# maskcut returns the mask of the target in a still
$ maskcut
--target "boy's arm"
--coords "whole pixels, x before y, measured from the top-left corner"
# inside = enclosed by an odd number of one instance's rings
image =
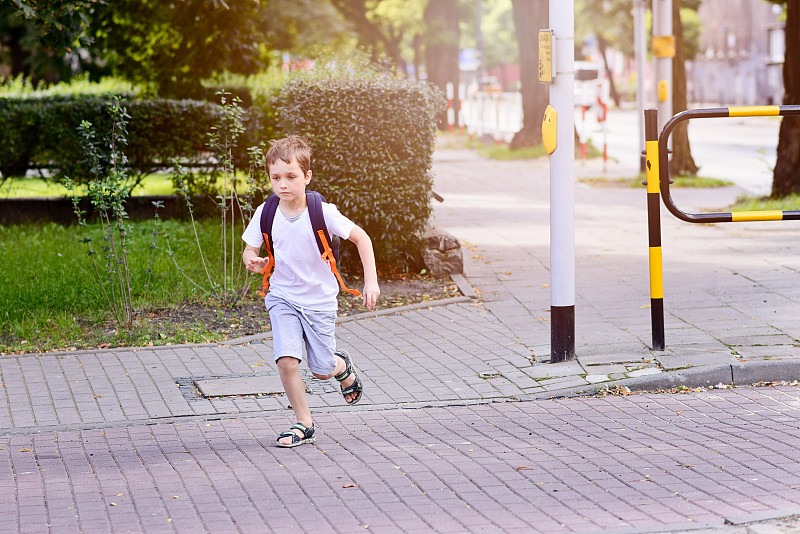
[[[261,273],[266,266],[268,260],[265,258],[259,257],[260,249],[250,245],[246,245],[245,249],[242,255],[242,259],[247,269],[255,273]]]
[[[380,294],[373,248],[371,240],[367,233],[360,226],[355,226],[351,232],[348,239],[356,245],[361,259],[364,275],[364,287],[362,295],[364,305],[372,312]]]

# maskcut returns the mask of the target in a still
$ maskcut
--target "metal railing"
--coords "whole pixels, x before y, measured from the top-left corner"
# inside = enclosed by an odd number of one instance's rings
[[[659,196],[662,199],[667,209],[676,217],[687,222],[696,223],[793,220],[800,220],[800,210],[745,211],[735,212],[700,213],[689,213],[682,210],[674,203],[670,193],[669,151],[668,146],[669,137],[678,124],[691,119],[710,118],[772,116],[800,116],[800,106],[760,106],[719,108],[688,110],[674,116],[665,124],[660,136],[657,132],[657,109],[645,109],[646,176],[648,213],[651,313],[653,350],[665,350],[663,303],[663,273],[661,243],[660,212]]]

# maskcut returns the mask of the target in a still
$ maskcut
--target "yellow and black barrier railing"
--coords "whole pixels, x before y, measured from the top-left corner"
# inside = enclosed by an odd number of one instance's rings
[[[659,178],[663,201],[668,210],[679,219],[693,223],[793,220],[800,220],[800,210],[749,211],[710,213],[688,213],[683,211],[675,205],[670,194],[670,174],[668,160],[668,143],[670,135],[677,125],[684,121],[699,118],[753,117],[760,116],[800,116],[800,106],[790,106],[760,106],[720,108],[689,110],[679,113],[666,123],[658,140]]]
[[[660,135],[657,134],[657,109],[645,109],[646,173],[649,239],[651,311],[653,350],[665,350],[663,303],[663,277],[659,196],[671,213],[679,219],[693,223],[737,222],[756,221],[800,220],[800,210],[747,211],[708,213],[687,213],[676,206],[671,197],[670,190],[669,152],[668,145],[669,137],[677,125],[684,121],[699,118],[749,117],[764,116],[800,116],[800,106],[795,105],[765,106],[735,107],[687,110],[672,117],[665,125]]]

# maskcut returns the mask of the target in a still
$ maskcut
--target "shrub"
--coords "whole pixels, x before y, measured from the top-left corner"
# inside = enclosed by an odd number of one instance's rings
[[[306,137],[311,145],[313,178],[309,189],[318,190],[372,237],[378,264],[392,264],[403,267],[420,262],[423,244],[421,237],[431,212],[430,198],[432,179],[430,172],[436,135],[435,116],[446,106],[443,94],[430,85],[385,77],[356,77],[344,78],[308,76],[290,81],[274,100],[274,106],[279,112],[279,128],[282,135],[293,133]],[[348,254],[344,248],[341,262],[349,271],[359,263],[352,247]]]
[[[51,97],[14,99],[0,97],[0,126],[6,135],[0,149],[0,171],[5,176],[24,176],[30,164],[53,165],[55,172],[54,179],[59,180],[65,175],[80,183],[85,183],[90,175],[88,168],[77,155],[82,153],[81,144],[77,129],[83,120],[90,122],[99,130],[106,131],[112,127],[107,110],[111,97],[81,96],[68,95]],[[170,158],[181,156],[193,158],[206,150],[208,131],[220,112],[218,106],[206,102],[154,99],[122,101],[131,116],[126,153],[130,167],[138,174],[152,170],[154,163],[166,166]]]

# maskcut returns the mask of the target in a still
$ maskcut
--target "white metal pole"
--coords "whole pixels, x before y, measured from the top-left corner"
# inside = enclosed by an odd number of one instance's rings
[[[653,52],[655,67],[655,91],[656,105],[658,112],[658,132],[661,132],[665,123],[672,118],[672,58],[674,54],[674,38],[672,30],[672,0],[653,0]]]
[[[549,0],[549,20],[553,34],[555,58],[555,75],[549,90],[550,105],[554,107],[558,116],[557,131],[557,147],[550,157],[550,207],[551,331],[551,364],[575,359],[575,246],[574,223],[574,162],[575,156],[574,133],[574,0]]]
[[[639,122],[639,150],[640,172],[645,172],[645,163],[646,159],[643,153],[645,149],[645,129],[644,110],[646,106],[645,80],[646,38],[645,18],[646,6],[646,0],[634,0],[633,14],[634,20],[634,33],[636,76],[637,83],[636,87],[636,103]]]

